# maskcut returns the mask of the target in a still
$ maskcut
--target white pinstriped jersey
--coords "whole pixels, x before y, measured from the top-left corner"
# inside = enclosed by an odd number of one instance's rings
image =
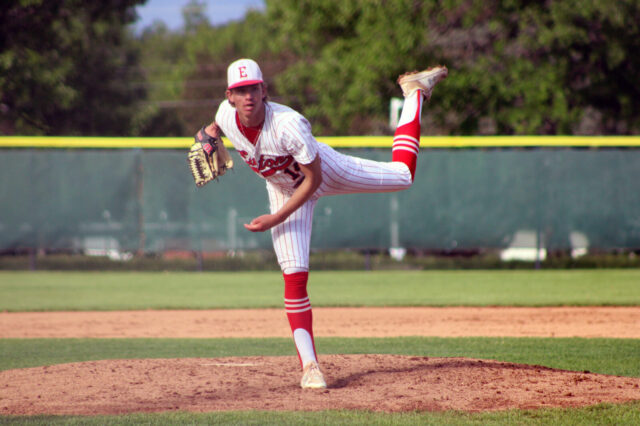
[[[290,195],[299,184],[303,176],[297,164],[310,164],[319,153],[322,164],[323,181],[315,196],[367,192],[384,192],[405,189],[412,184],[406,166],[402,163],[384,163],[345,155],[318,141],[312,136],[310,123],[300,114],[287,106],[272,102],[265,102],[265,121],[255,145],[251,143],[238,127],[236,120],[236,110],[225,100],[220,104],[215,121],[232,143],[243,160],[257,173],[268,181],[268,187],[276,186]]]
[[[353,193],[398,191],[406,189],[412,185],[411,174],[406,164],[399,162],[381,162],[345,155],[316,140],[311,133],[311,126],[303,116],[289,107],[272,102],[266,102],[265,119],[262,130],[254,146],[241,131],[236,122],[236,110],[226,100],[221,103],[216,115],[215,121],[234,146],[245,162],[257,173],[266,179],[271,213],[277,212],[288,200],[304,177],[297,164],[310,164],[318,154],[321,159],[322,183],[314,195],[282,223],[271,229],[274,248],[283,271],[308,270],[309,249],[314,207],[321,196]]]
[[[309,164],[315,159],[318,149],[318,143],[312,135],[310,123],[300,114],[287,106],[271,102],[265,102],[265,120],[255,145],[251,143],[238,127],[236,120],[236,111],[226,99],[221,104],[216,115],[216,122],[223,132],[232,142],[238,153],[253,171],[277,186],[291,190],[298,186],[303,177],[298,164]]]

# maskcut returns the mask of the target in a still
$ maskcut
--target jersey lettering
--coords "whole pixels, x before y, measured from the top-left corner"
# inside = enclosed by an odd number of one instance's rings
[[[286,170],[291,164],[295,164],[295,168],[299,171],[299,167],[291,155],[283,156],[269,156],[261,155],[257,161],[255,158],[250,158],[248,152],[241,150],[238,152],[243,159],[249,166],[255,172],[264,177],[270,176],[281,170]]]
[[[294,181],[298,179],[300,176],[300,167],[299,165],[296,161],[293,165],[293,170],[290,168],[284,169],[284,173],[288,174]]]

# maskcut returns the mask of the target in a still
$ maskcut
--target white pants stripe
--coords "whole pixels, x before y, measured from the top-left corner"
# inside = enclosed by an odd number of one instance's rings
[[[290,215],[284,222],[276,226],[271,229],[272,239],[275,253],[282,270],[287,274],[287,269],[292,268],[299,270],[308,270],[308,264],[310,237],[311,233],[313,212],[318,199],[310,199],[297,210]],[[267,184],[271,213],[275,213],[283,206],[291,196],[280,191],[275,185]]]

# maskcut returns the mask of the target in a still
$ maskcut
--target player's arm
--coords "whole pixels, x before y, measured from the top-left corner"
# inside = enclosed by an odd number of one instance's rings
[[[300,163],[300,168],[305,177],[301,184],[297,187],[289,200],[283,205],[281,209],[274,213],[260,216],[252,220],[250,224],[244,224],[245,228],[253,232],[263,232],[283,222],[294,212],[310,199],[322,182],[321,160],[320,155],[316,155],[316,157],[311,163],[304,165]]]
[[[207,134],[213,137],[218,138],[221,136],[221,131],[216,122],[214,120],[212,123],[207,126],[206,125],[205,131]]]

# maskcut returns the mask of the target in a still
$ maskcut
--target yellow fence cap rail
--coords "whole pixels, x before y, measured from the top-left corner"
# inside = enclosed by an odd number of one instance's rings
[[[422,148],[469,148],[536,147],[632,147],[640,148],[640,136],[422,136],[420,144]],[[40,148],[129,149],[133,148],[152,149],[187,149],[193,142],[193,138],[187,137],[88,137],[44,136],[0,136],[0,148]],[[391,148],[393,136],[339,136],[337,137],[318,137],[317,140],[336,148]],[[223,138],[226,147],[233,147],[227,139]]]

